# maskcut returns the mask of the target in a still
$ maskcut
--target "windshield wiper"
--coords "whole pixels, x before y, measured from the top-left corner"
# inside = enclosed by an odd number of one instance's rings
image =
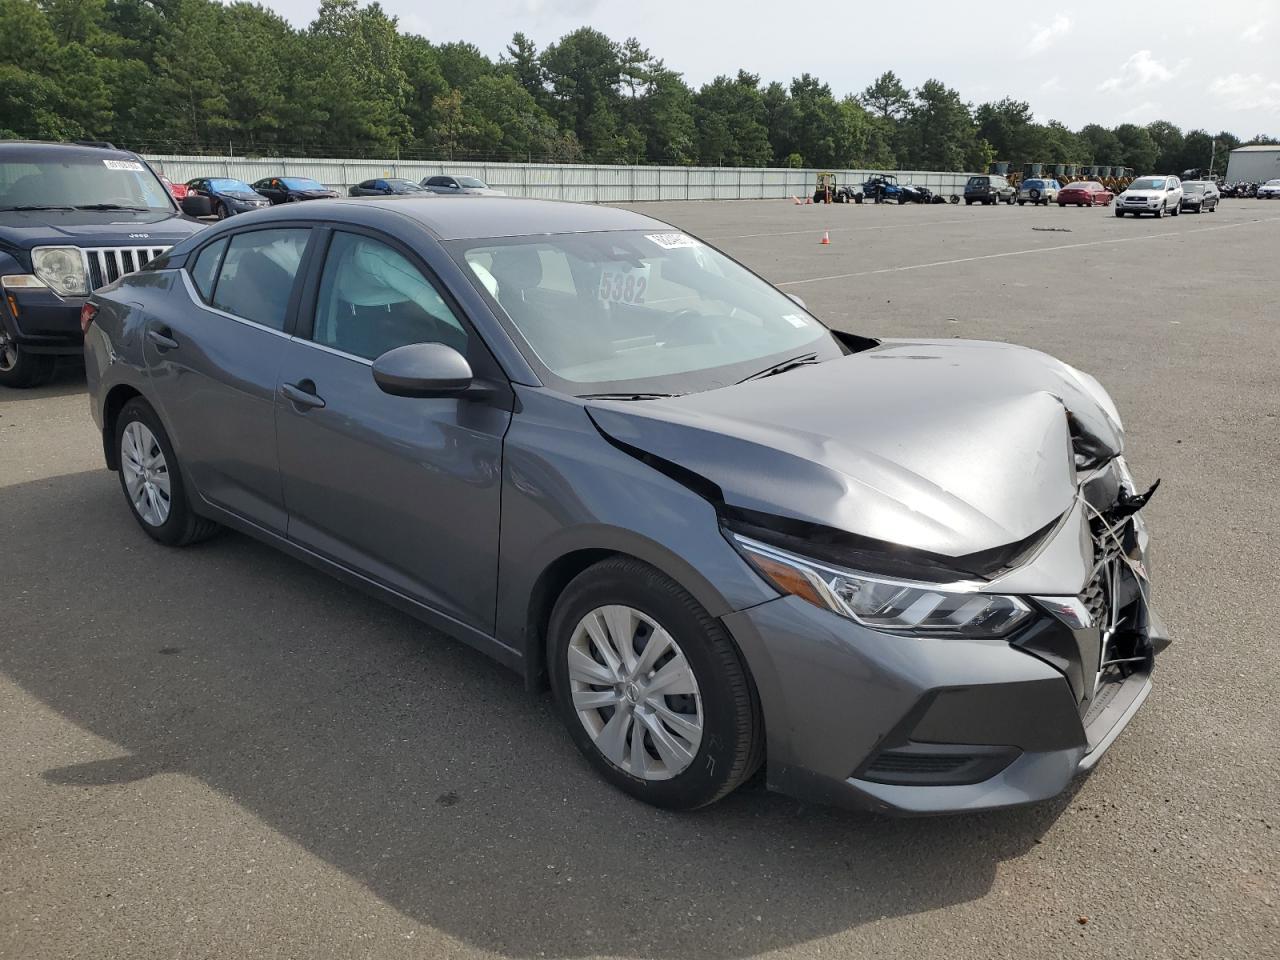
[[[0,208],[0,210],[7,211],[37,211],[60,210],[72,210],[76,208],[65,205],[49,205],[25,204],[19,205],[7,206]]]
[[[77,205],[70,209],[97,211],[130,211],[145,212],[152,208],[117,204],[109,203],[97,203],[95,204],[89,204]]]
[[[593,399],[612,400],[633,401],[666,398],[680,396],[681,394],[644,392],[626,392],[624,393],[605,393],[578,395],[580,399]]]
[[[749,376],[737,383],[742,383],[775,375],[802,366],[822,362],[817,359],[817,353],[815,352],[785,360]]]

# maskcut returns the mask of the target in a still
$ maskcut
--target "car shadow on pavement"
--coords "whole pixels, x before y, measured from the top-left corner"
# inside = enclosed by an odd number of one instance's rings
[[[97,470],[8,487],[0,501],[0,524],[9,534],[7,627],[0,635],[0,668],[21,686],[83,729],[119,745],[121,756],[47,770],[43,779],[68,790],[100,790],[170,772],[197,778],[412,918],[485,950],[513,957],[609,955],[743,957],[829,935],[883,917],[912,915],[985,896],[1002,861],[1028,852],[1069,800],[992,814],[912,820],[857,816],[799,804],[752,785],[704,812],[680,815],[641,806],[600,781],[573,749],[544,694],[528,695],[519,679],[461,644],[260,544],[231,533],[184,551],[152,544],[128,516],[113,475]]]
[[[0,405],[77,394],[85,394],[87,403],[87,390],[83,363],[77,358],[60,358],[56,370],[48,383],[39,387],[16,389],[0,386]]]

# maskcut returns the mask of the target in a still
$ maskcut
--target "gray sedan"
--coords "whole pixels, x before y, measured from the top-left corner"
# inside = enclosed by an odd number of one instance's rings
[[[424,178],[421,182],[421,186],[434,193],[445,195],[459,196],[463,195],[472,196],[505,196],[505,192],[491,187],[484,181],[478,178],[467,176],[440,175]]]
[[[519,671],[531,689],[548,683],[572,740],[602,776],[635,797],[669,808],[692,809],[724,797],[765,765],[768,786],[800,797],[899,814],[975,810],[1048,799],[1097,762],[1149,694],[1155,652],[1169,642],[1151,604],[1141,492],[1125,464],[1120,415],[1095,379],[1042,353],[1001,343],[879,340],[829,330],[799,303],[702,241],[642,214],[599,206],[481,198],[463,205],[403,199],[318,201],[244,215],[200,233],[91,297],[82,317],[92,412],[130,512],[154,541],[180,547],[232,527],[363,588]]]

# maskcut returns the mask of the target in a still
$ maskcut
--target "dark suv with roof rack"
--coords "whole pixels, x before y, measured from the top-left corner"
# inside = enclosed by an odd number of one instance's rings
[[[58,355],[82,355],[81,307],[89,293],[137,269],[204,225],[182,214],[158,176],[139,155],[104,144],[74,144],[0,140],[0,387],[32,387],[50,379]]]

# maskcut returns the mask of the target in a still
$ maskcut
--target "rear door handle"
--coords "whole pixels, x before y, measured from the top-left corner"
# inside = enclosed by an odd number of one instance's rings
[[[159,349],[163,351],[175,349],[179,347],[178,341],[171,336],[172,331],[166,326],[163,326],[155,328],[149,329],[147,333],[147,338]]]
[[[325,401],[317,395],[314,382],[307,378],[297,383],[285,383],[280,388],[280,394],[299,408],[321,408],[325,407]]]

